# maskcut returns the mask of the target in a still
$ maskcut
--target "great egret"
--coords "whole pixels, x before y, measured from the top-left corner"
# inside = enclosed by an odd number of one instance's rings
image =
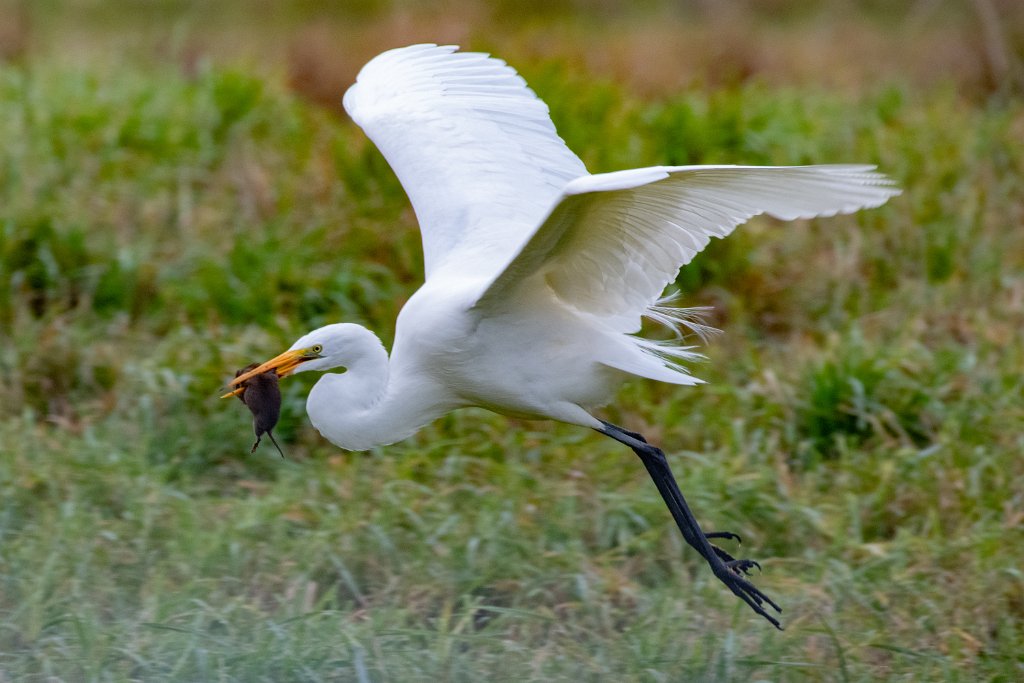
[[[630,447],[642,460],[688,544],[701,554],[717,577],[757,613],[779,628],[764,606],[782,610],[746,578],[754,561],[738,560],[709,542],[709,538],[738,538],[729,532],[704,533],[681,494],[664,453],[639,435],[593,416],[588,409],[608,401],[622,382],[633,375],[681,385],[699,384],[681,363],[695,356],[688,346],[637,337],[643,315],[678,329],[687,322],[687,311],[658,296],[713,236],[723,237],[751,217],[764,213],[783,219],[828,216],[881,205],[898,192],[889,180],[866,165],[779,167],[719,166],[661,166],[592,175],[557,134],[546,107],[511,66],[486,54],[457,52],[458,47],[423,44],[387,51],[367,63],[342,101],[347,112],[384,154],[412,201],[422,234],[426,281],[400,311],[391,358],[376,335],[357,324],[331,324],[300,337],[290,349],[231,382],[234,387],[257,374],[273,370],[279,375],[344,368],[344,374],[324,374],[307,397],[307,414],[322,436],[343,449],[361,450],[402,440],[452,409],[476,405],[510,416],[556,420],[593,429]]]

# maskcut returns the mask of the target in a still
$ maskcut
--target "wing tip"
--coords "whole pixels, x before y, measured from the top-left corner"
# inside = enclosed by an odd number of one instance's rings
[[[477,98],[482,101],[489,97],[506,98],[516,96],[518,106],[532,106],[545,118],[549,118],[549,110],[518,72],[504,60],[485,52],[464,51],[456,44],[419,43],[390,49],[371,58],[360,70],[354,82],[342,96],[342,105],[351,118],[362,126],[365,119],[390,99],[415,91],[421,93],[433,91],[435,96],[445,94],[449,97]],[[464,79],[468,73],[469,77],[489,76],[493,81],[479,86],[470,79],[468,86]],[[500,91],[490,89],[490,85],[501,86]],[[518,93],[509,88],[509,84],[517,86]]]
[[[410,45],[393,48],[380,53],[373,57],[360,69],[353,84],[346,91],[342,97],[342,106],[351,119],[359,123],[360,98],[363,90],[362,85],[378,71],[405,62],[412,62],[428,53],[432,53],[436,55],[445,55],[454,53],[460,49],[458,45],[450,44],[441,45],[436,43],[417,43]]]

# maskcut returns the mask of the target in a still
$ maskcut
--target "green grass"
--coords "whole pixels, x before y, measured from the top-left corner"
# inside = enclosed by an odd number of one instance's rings
[[[341,453],[320,438],[304,418],[303,399],[313,377],[287,381],[280,435],[288,460],[266,448],[249,457],[250,421],[240,404],[215,398],[232,369],[277,352],[306,330],[340,318],[367,324],[389,341],[396,313],[423,277],[414,218],[383,159],[352,124],[291,96],[276,79],[209,64],[188,77],[168,66],[123,64],[105,74],[39,60],[0,68],[0,464],[0,679],[25,681],[806,680],[1012,681],[1024,678],[1024,418],[1021,377],[1024,360],[1023,104],[1010,98],[973,105],[945,87],[921,92],[887,84],[860,95],[749,84],[647,100],[557,65],[521,64],[567,140],[595,172],[656,163],[876,162],[906,191],[880,211],[794,225],[761,220],[714,244],[679,276],[688,303],[715,306],[714,323],[724,328],[696,373],[711,384],[687,390],[636,381],[603,414],[662,443],[698,516],[707,527],[738,532],[765,572],[754,580],[784,607],[785,632],[776,632],[729,594],[683,543],[641,465],[620,445],[574,428],[512,421],[475,410],[450,415],[406,442],[366,454]]]

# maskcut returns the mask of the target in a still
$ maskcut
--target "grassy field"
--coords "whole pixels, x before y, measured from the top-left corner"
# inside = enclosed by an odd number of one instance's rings
[[[0,681],[1008,681],[1024,679],[1024,104],[1012,88],[946,78],[851,78],[846,88],[791,71],[696,79],[714,88],[596,77],[587,67],[587,25],[555,55],[524,47],[551,24],[525,22],[501,41],[465,27],[469,47],[500,47],[550,105],[558,129],[594,172],[661,163],[877,162],[906,192],[880,210],[810,223],[758,220],[708,248],[678,279],[688,304],[714,306],[711,323],[724,329],[695,373],[710,384],[689,390],[635,381],[601,414],[663,445],[697,516],[707,527],[737,531],[765,571],[754,581],[786,609],[778,633],[725,590],[681,539],[640,462],[621,445],[574,427],[514,421],[473,409],[450,415],[404,443],[363,454],[345,454],[320,438],[304,418],[304,397],[315,377],[289,380],[278,435],[288,459],[266,447],[249,457],[250,419],[241,404],[216,399],[233,369],[278,352],[306,330],[337,319],[367,324],[389,343],[395,315],[423,278],[418,235],[405,195],[382,158],[354,125],[318,103],[326,66],[310,81],[295,78],[305,52],[284,66],[227,55],[193,59],[174,36],[211,36],[219,25],[169,25],[170,47],[119,61],[103,50],[111,30],[86,26],[65,52],[55,45],[73,21],[58,14],[51,24],[29,21],[36,36],[0,69]],[[799,46],[809,27],[773,27]],[[265,23],[245,47],[273,42]]]

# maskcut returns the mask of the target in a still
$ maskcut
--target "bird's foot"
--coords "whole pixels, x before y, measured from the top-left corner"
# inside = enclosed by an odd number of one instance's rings
[[[706,558],[716,577],[745,602],[757,613],[766,619],[778,629],[782,630],[780,622],[764,610],[764,605],[769,605],[777,612],[781,613],[781,608],[758,588],[744,577],[750,576],[750,570],[756,567],[760,572],[761,566],[757,561],[746,559],[736,559],[728,553],[715,545],[709,544],[714,554]],[[727,532],[705,534],[709,538],[723,538]],[[734,533],[727,536],[734,537]]]
[[[755,611],[781,630],[781,624],[765,611],[763,605],[767,604],[781,614],[781,608],[750,582],[746,578],[753,568],[762,569],[758,562],[748,559],[736,559],[729,553],[716,545],[709,543],[714,555],[706,558],[717,578],[728,586],[732,592],[741,598]],[[703,535],[708,539],[725,539],[743,542],[738,535],[730,532],[709,532]]]

